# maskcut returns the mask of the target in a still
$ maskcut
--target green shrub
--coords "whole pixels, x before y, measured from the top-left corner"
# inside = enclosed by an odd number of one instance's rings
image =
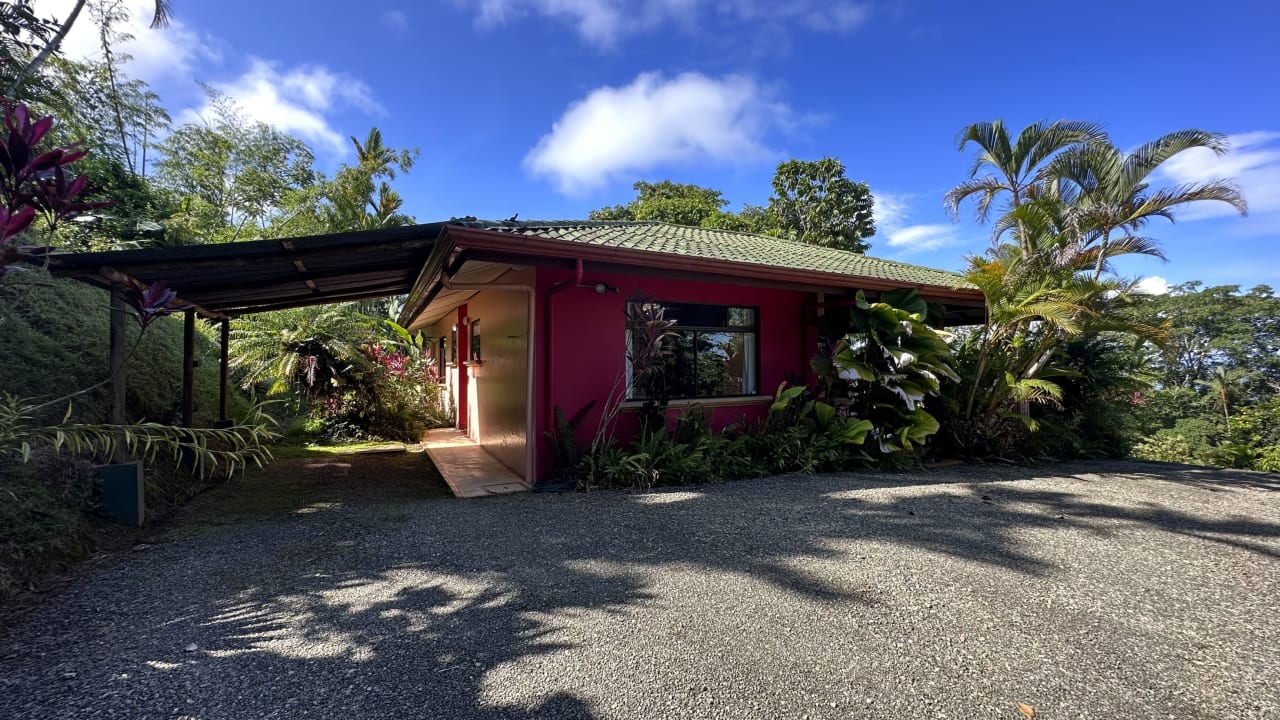
[[[709,411],[696,406],[677,416],[670,426],[642,433],[624,448],[611,442],[583,459],[582,488],[644,488],[713,482],[771,474],[821,472],[851,469],[869,464],[870,459],[861,449],[871,428],[868,421],[839,415],[833,406],[812,400],[812,392],[804,387],[788,388],[783,384],[767,417],[756,424],[732,424],[717,432],[712,429]]]
[[[1254,463],[1254,469],[1269,472],[1280,472],[1280,444],[1278,444],[1256,450],[1256,457]]]
[[[611,442],[582,459],[582,488],[645,488],[711,482],[739,478],[756,474],[754,460],[748,454],[744,437],[732,426],[719,432],[712,430],[710,415],[705,409],[695,406],[677,417],[671,426],[643,432],[624,449]]]
[[[1187,439],[1181,435],[1170,433],[1151,436],[1136,444],[1131,451],[1133,457],[1138,459],[1173,463],[1196,464],[1197,460]]]
[[[299,427],[290,428],[295,435],[333,442],[376,440],[419,442],[426,430],[448,423],[440,402],[441,387],[437,381],[431,348],[420,333],[412,333],[391,321],[375,319],[361,313],[355,303],[307,307],[263,314],[248,319],[232,333],[232,363],[239,369],[242,386],[264,388],[267,395],[283,397],[290,408],[307,420]]]
[[[1197,460],[1204,464],[1220,467],[1238,469],[1251,469],[1254,464],[1254,452],[1252,448],[1246,445],[1227,440],[1216,445],[1207,447],[1197,454]]]
[[[883,292],[878,302],[868,302],[860,290],[853,306],[828,308],[818,322],[825,349],[814,356],[811,364],[821,383],[821,395],[832,404],[847,408],[848,414],[865,422],[878,453],[887,456],[897,453],[918,454],[941,425],[925,408],[925,399],[938,396],[944,380],[958,382],[950,349],[943,337],[925,322],[929,313],[928,305],[913,288]]]

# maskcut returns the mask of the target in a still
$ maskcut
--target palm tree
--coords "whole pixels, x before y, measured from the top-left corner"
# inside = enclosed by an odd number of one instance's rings
[[[1013,209],[1029,199],[1050,194],[1051,177],[1047,172],[1049,161],[1061,152],[1107,141],[1107,136],[1098,124],[1079,121],[1060,120],[1051,123],[1043,121],[1027,126],[1013,140],[1002,120],[976,123],[963,129],[957,138],[957,148],[962,151],[971,143],[979,147],[967,179],[945,194],[943,203],[952,217],[958,217],[960,205],[967,199],[976,198],[978,219],[985,223],[995,201],[1006,192],[1009,196],[1005,209]],[[985,167],[992,172],[979,177]]]
[[[1235,184],[1224,179],[1157,189],[1151,189],[1150,176],[1164,163],[1179,154],[1195,148],[1208,149],[1220,156],[1228,151],[1228,145],[1224,135],[1192,129],[1169,133],[1126,153],[1107,142],[1096,142],[1071,148],[1056,156],[1047,166],[1045,174],[1072,187],[1077,195],[1071,205],[1079,225],[1086,232],[1086,241],[1098,247],[1093,273],[1095,280],[1101,276],[1107,259],[1115,255],[1112,234],[1122,231],[1124,246],[1142,245],[1158,247],[1154,240],[1136,235],[1152,218],[1161,217],[1174,221],[1174,208],[1193,202],[1214,201],[1227,203],[1244,215],[1247,211],[1247,202]]]
[[[1230,397],[1232,390],[1249,377],[1250,373],[1240,368],[1228,369],[1224,366],[1216,366],[1208,381],[1197,380],[1196,384],[1206,388],[1214,397],[1214,406],[1224,414],[1225,431],[1229,434],[1231,429],[1230,420]]]

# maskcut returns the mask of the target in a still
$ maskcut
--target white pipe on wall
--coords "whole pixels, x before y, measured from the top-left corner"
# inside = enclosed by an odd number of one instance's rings
[[[535,421],[535,370],[534,365],[536,354],[535,330],[536,306],[536,290],[533,285],[521,283],[453,283],[451,278],[447,273],[442,276],[443,287],[449,290],[476,291],[499,291],[522,292],[527,294],[527,313],[528,317],[526,397],[525,482],[532,488],[536,480],[533,476],[535,469],[536,428]]]

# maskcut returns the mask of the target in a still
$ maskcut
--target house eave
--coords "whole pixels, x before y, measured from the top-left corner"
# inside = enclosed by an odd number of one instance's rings
[[[400,319],[401,324],[412,322],[423,312],[440,289],[444,274],[453,272],[470,257],[480,256],[489,261],[503,258],[527,264],[580,261],[603,266],[641,270],[646,274],[684,276],[693,274],[712,282],[742,282],[816,292],[839,292],[853,290],[886,291],[907,287],[916,288],[926,300],[960,306],[983,307],[986,299],[978,289],[913,283],[859,275],[802,270],[761,264],[693,257],[653,251],[613,247],[447,224],[438,238],[432,255],[410,294]]]

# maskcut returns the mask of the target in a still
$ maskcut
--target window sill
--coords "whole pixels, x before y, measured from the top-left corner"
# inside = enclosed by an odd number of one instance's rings
[[[468,361],[462,364],[466,367],[479,367],[483,365],[485,361],[477,360],[472,361]]]
[[[668,404],[668,408],[686,408],[694,406],[716,407],[752,406],[774,401],[774,396],[764,395],[704,398],[673,399]],[[627,400],[621,406],[623,410],[637,410],[644,405],[644,400]]]

